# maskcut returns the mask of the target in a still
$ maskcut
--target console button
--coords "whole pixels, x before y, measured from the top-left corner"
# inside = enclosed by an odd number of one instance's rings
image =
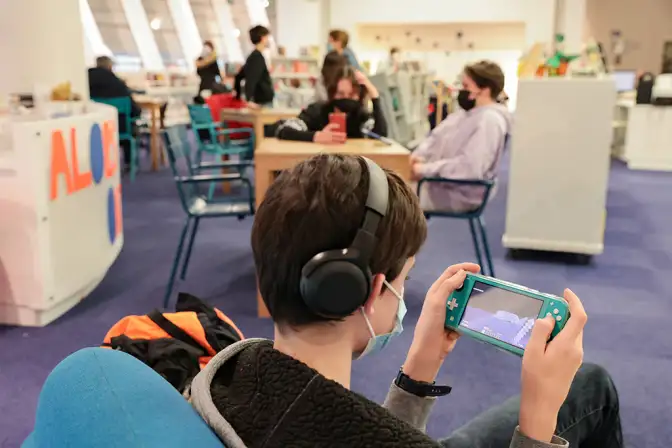
[[[558,315],[557,317],[556,315],[556,321],[560,321],[562,320],[562,316]]]
[[[557,315],[559,314],[559,310],[557,308],[553,310],[553,314]]]
[[[447,304],[447,307],[452,311],[459,305],[454,297],[451,302],[450,300]]]

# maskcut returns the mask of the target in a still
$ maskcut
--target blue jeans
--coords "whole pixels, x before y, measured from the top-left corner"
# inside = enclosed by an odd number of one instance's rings
[[[571,448],[619,448],[623,446],[619,409],[618,394],[611,378],[605,368],[592,364],[584,364],[579,370],[571,387],[569,394],[558,415],[556,434],[569,442]],[[440,441],[442,446],[448,448],[505,448],[509,446],[513,432],[518,423],[520,397],[513,397],[501,405],[487,411],[457,430],[449,437]]]

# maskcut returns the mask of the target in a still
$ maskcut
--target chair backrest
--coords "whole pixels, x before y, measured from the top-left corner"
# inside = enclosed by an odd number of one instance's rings
[[[177,188],[179,197],[184,210],[187,211],[189,202],[199,194],[197,184],[185,184],[177,179],[184,177],[189,177],[193,175],[193,169],[191,159],[191,147],[188,138],[187,130],[185,125],[175,125],[161,131],[161,135],[163,140],[172,173],[173,173]],[[182,163],[187,167],[181,168]]]
[[[92,101],[112,106],[116,108],[124,123],[125,124],[119,123],[120,133],[120,138],[130,136],[132,132],[132,105],[130,97],[116,97],[114,98],[92,98]]]
[[[188,109],[193,132],[199,144],[204,144],[203,139],[207,139],[213,143],[217,143],[217,138],[216,125],[212,118],[211,111],[207,105],[188,105]]]

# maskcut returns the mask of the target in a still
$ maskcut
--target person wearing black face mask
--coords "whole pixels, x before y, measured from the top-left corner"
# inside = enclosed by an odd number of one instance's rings
[[[465,111],[468,111],[474,108],[476,104],[476,98],[470,98],[472,94],[468,89],[463,89],[458,92],[457,100],[459,107]]]
[[[457,96],[457,102],[461,110],[451,114],[435,128],[410,156],[410,163],[414,180],[436,177],[479,180],[492,180],[497,176],[499,162],[511,128],[512,118],[506,106],[499,101],[505,82],[504,73],[499,65],[491,61],[479,61],[465,67],[461,77],[463,87]],[[475,209],[481,204],[483,197],[483,189],[478,187],[423,183],[419,202],[424,210],[433,211],[463,212]],[[490,193],[492,197],[496,192],[496,186]]]
[[[280,123],[277,127],[275,136],[280,139],[313,142],[325,144],[337,144],[345,142],[347,138],[364,138],[363,129],[384,137],[387,136],[387,126],[380,103],[378,91],[366,76],[350,67],[340,67],[331,79],[325,79],[328,100],[314,103],[310,105],[300,113],[298,117]],[[344,113],[346,117],[346,131],[338,130],[335,124],[330,124],[330,114],[337,112]],[[363,103],[367,97],[371,99],[373,111],[369,112]]]

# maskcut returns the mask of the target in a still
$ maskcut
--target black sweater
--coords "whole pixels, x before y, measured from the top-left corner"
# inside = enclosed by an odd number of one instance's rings
[[[279,125],[276,131],[276,137],[280,139],[302,141],[313,141],[315,133],[325,128],[329,123],[329,114],[334,112],[334,107],[327,103],[318,102],[310,105],[300,113],[298,117],[293,119],[287,120]],[[348,116],[347,121],[347,134],[348,138],[363,138],[362,128],[383,137],[387,137],[387,126],[380,103],[380,98],[372,99],[373,109],[372,114],[363,109],[360,113],[354,116]]]
[[[245,79],[245,95],[247,100],[259,104],[266,104],[272,102],[274,98],[274,91],[271,77],[264,57],[260,51],[255,49],[248,57],[245,63],[238,73],[235,78],[235,89],[237,93],[237,98],[240,99],[242,91],[241,86],[242,80]]]

